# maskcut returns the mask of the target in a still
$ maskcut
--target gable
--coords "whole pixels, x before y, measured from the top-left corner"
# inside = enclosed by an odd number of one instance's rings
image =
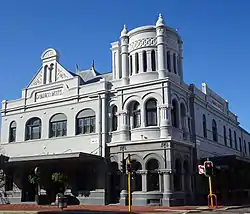
[[[29,84],[28,87],[32,87],[42,85],[43,83],[43,72],[41,67],[39,70],[33,78]]]
[[[41,57],[42,61],[42,66],[36,74],[31,81],[28,86],[28,88],[43,85],[49,84],[53,82],[56,82],[68,79],[73,77],[75,74],[66,70],[58,61],[59,55],[56,50],[50,48],[45,51],[44,52]]]

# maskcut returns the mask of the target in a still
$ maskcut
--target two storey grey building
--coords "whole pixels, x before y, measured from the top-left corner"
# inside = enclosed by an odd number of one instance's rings
[[[34,174],[34,169],[39,166],[40,174],[40,185],[39,194],[47,196],[49,203],[55,200],[56,188],[51,178],[52,174],[56,172],[64,173],[68,177],[65,193],[75,197],[79,204],[111,204],[116,203],[125,204],[127,195],[126,176],[121,171],[121,161],[131,154],[133,170],[132,183],[132,205],[146,205],[155,203],[165,205],[186,204],[191,203],[199,192],[196,187],[202,183],[197,180],[197,164],[205,158],[230,157],[241,158],[241,161],[248,160],[250,138],[249,133],[240,127],[236,117],[228,108],[228,103],[204,84],[201,91],[193,85],[186,85],[183,79],[183,73],[182,40],[177,31],[164,24],[163,18],[160,14],[155,25],[139,27],[130,31],[124,26],[119,41],[111,43],[112,61],[112,73],[98,73],[93,66],[87,70],[70,72],[59,63],[59,53],[53,48],[45,50],[41,57],[41,66],[27,87],[22,90],[22,97],[17,100],[2,100],[1,154],[9,159],[3,166],[6,176],[5,189],[8,200],[12,203],[17,203],[35,201],[36,184],[31,183],[29,177]]]

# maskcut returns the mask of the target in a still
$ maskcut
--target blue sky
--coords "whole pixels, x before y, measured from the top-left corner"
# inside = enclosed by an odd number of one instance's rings
[[[43,51],[50,47],[56,48],[60,53],[60,61],[63,66],[74,72],[76,62],[81,69],[89,68],[93,59],[95,60],[95,67],[100,72],[107,72],[111,70],[111,60],[110,43],[119,39],[120,32],[125,23],[129,30],[139,26],[155,24],[159,13],[163,14],[166,24],[179,30],[184,42],[184,78],[186,83],[193,83],[201,89],[201,82],[206,82],[208,86],[229,101],[230,109],[239,116],[239,120],[244,128],[250,130],[249,110],[250,98],[249,94],[250,88],[249,80],[250,76],[249,65],[250,57],[249,53],[250,47],[250,1],[246,0],[206,0],[159,0],[155,1],[143,0],[123,0],[89,0],[45,0],[39,1],[23,0],[11,0],[5,1],[1,0],[0,5],[0,72],[1,76],[0,93],[0,99],[18,99],[21,95],[21,89],[27,85],[40,66],[40,56]]]

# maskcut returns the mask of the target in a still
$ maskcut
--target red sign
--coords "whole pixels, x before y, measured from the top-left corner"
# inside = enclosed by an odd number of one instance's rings
[[[204,165],[198,165],[198,173],[201,174],[205,174],[205,169]]]

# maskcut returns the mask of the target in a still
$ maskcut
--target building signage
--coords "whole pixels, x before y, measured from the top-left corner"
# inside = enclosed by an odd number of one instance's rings
[[[62,97],[63,93],[63,88],[58,88],[60,89],[55,89],[48,91],[47,91],[36,93],[36,102],[51,100],[56,99]]]

